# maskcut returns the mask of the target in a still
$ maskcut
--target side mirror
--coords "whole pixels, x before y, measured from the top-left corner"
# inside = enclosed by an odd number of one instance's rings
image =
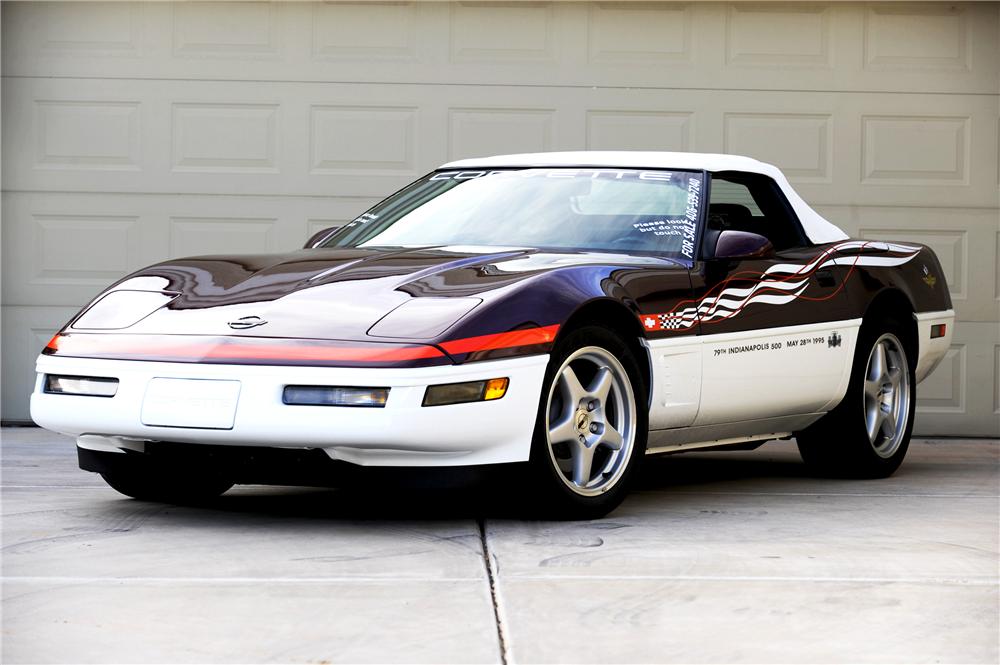
[[[774,256],[774,248],[771,242],[764,236],[749,232],[730,230],[725,230],[720,233],[717,242],[714,256],[718,259],[766,259]]]
[[[306,242],[303,247],[305,249],[313,248],[313,246],[340,227],[328,227],[313,234]]]

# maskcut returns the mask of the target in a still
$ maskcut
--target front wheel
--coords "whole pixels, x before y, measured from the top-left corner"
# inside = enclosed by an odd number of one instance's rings
[[[603,516],[619,505],[627,492],[630,479],[645,451],[647,432],[646,396],[634,354],[611,330],[597,326],[586,326],[571,332],[553,351],[542,392],[531,457],[531,463],[536,489],[534,512],[563,518],[592,519]]]
[[[867,325],[862,328],[847,394],[839,406],[807,430],[797,436],[799,449],[804,461],[820,472],[842,476],[866,478],[888,477],[900,466],[907,451],[913,424],[915,393],[914,369],[907,352],[905,331],[900,323],[890,319],[878,325]]]

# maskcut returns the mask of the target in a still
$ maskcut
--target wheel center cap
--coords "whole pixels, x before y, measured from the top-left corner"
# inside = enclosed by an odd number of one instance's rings
[[[576,417],[576,425],[579,431],[584,432],[588,431],[591,419],[589,414],[584,411],[578,411]]]

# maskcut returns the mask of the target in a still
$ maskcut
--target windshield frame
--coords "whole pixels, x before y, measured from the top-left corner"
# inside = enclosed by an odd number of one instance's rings
[[[693,264],[699,260],[708,208],[707,188],[710,184],[710,173],[704,169],[683,169],[590,165],[568,166],[508,166],[493,168],[439,168],[427,173],[387,196],[358,215],[354,219],[333,231],[311,247],[315,249],[367,249],[376,250],[431,249],[452,246],[447,244],[407,245],[366,245],[358,243],[341,243],[350,236],[360,222],[391,200],[443,174],[482,173],[478,176],[465,178],[470,180],[500,172],[537,169],[566,171],[653,172],[682,173],[700,176],[694,232],[691,241],[693,247],[690,258],[679,252],[666,252],[654,249],[597,249],[590,247],[547,246],[535,244],[527,245],[474,245],[484,247],[495,247],[499,250],[509,250],[515,248],[525,248],[557,253],[621,254],[664,258]],[[466,247],[470,245],[456,245]]]

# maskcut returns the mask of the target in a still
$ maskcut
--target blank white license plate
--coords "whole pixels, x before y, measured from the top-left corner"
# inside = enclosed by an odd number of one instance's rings
[[[144,425],[155,426],[215,429],[233,429],[241,385],[239,381],[165,378],[153,378],[148,385],[142,406],[141,420]]]

